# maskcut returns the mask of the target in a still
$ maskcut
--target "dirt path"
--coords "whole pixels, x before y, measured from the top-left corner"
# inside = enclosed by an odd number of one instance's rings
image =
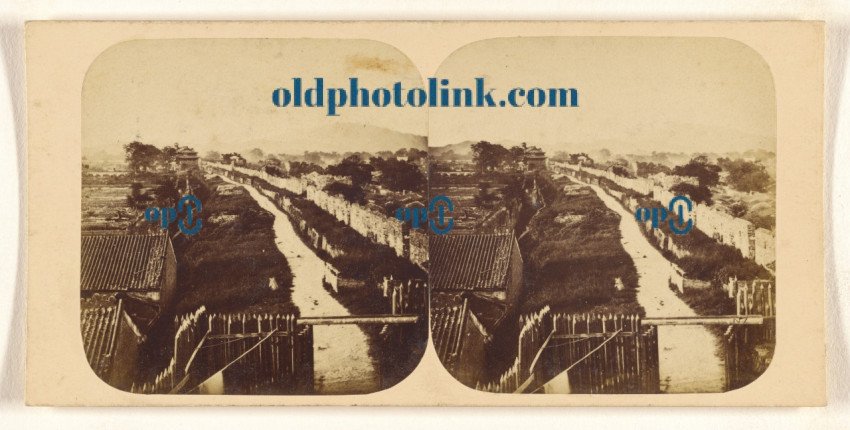
[[[725,370],[723,361],[718,355],[719,345],[717,336],[701,326],[659,326],[659,348],[661,391],[673,393],[702,392],[723,392],[725,383]],[[592,188],[608,208],[620,215],[621,241],[625,249],[634,261],[639,277],[637,300],[644,308],[648,317],[665,317],[696,316],[695,312],[669,288],[669,279],[674,270],[670,262],[655,248],[647,241],[634,217],[618,201],[606,193],[601,187],[577,181]]]
[[[332,326],[315,326],[314,331],[314,361],[315,389],[317,393],[328,394],[368,393],[379,390],[379,381],[375,364],[369,354],[368,336],[357,325],[334,325]],[[277,208],[271,200],[253,187],[222,177],[226,182],[244,187],[263,209],[271,213],[275,218],[273,226],[277,247],[287,260],[293,273],[293,282],[292,301],[300,310],[302,316],[342,316],[351,314],[322,286],[323,261],[308,247],[300,239],[286,214]]]

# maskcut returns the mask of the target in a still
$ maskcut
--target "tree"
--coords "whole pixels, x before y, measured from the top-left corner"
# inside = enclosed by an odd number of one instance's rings
[[[663,164],[652,162],[637,162],[637,176],[646,177],[654,175],[659,173],[668,174],[672,174],[672,169],[667,166]]]
[[[594,160],[586,153],[583,152],[579,153],[575,153],[567,155],[569,163],[574,164],[580,164],[586,166],[594,166]]]
[[[143,187],[140,182],[133,182],[130,187],[130,194],[126,198],[127,205],[138,210],[143,210],[147,207],[153,199],[149,193],[142,191]]]
[[[424,193],[426,186],[426,181],[425,176],[417,165],[410,161],[399,160],[394,158],[386,159],[373,157],[370,161],[375,170],[379,171],[381,174],[377,182],[384,187],[393,191],[410,191]]]
[[[616,164],[611,167],[611,170],[615,175],[628,178],[631,178],[632,176],[631,172],[629,171],[627,167],[622,165],[623,164]]]
[[[152,145],[148,145],[137,141],[133,141],[123,146],[125,153],[125,158],[131,170],[138,173],[151,170],[161,158],[162,153],[159,149]]]
[[[748,209],[747,205],[743,202],[735,202],[730,205],[729,208],[730,215],[735,217],[740,218],[744,217],[747,213]]]
[[[671,186],[670,191],[677,195],[687,195],[693,202],[709,205],[713,203],[712,199],[713,195],[709,188],[701,185],[696,185],[684,182]]]
[[[234,162],[238,164],[240,164],[244,159],[241,154],[234,152],[230,152],[232,153],[226,153],[221,156],[222,161],[226,164],[230,164]]]
[[[339,176],[348,177],[354,185],[361,186],[371,182],[373,167],[368,164],[364,163],[358,155],[353,154],[346,157],[338,164],[329,166],[326,170],[328,174]]]
[[[764,165],[759,162],[752,162],[741,159],[732,160],[727,158],[719,158],[718,165],[728,174],[725,180],[727,184],[738,191],[747,192],[765,192],[772,185],[772,179]]]
[[[265,164],[267,165],[263,166],[263,170],[270,175],[279,177],[283,177],[284,176],[283,172],[279,166],[274,165],[270,164]]]
[[[323,171],[322,167],[316,164],[306,162],[294,161],[290,163],[290,167],[289,172],[290,176],[299,177],[314,172],[322,173]]]
[[[153,190],[153,198],[157,207],[174,207],[177,203],[181,196],[179,191],[177,178],[173,176],[166,176],[159,179]]]
[[[515,213],[515,211],[528,197],[524,188],[524,179],[522,175],[513,175],[501,190],[502,198],[512,217]]]
[[[482,173],[495,169],[512,158],[509,150],[498,144],[492,144],[486,141],[481,141],[471,146],[473,154],[473,161],[478,165],[479,169]]]
[[[412,163],[419,163],[424,160],[427,160],[428,156],[428,151],[415,148],[409,148],[407,156],[408,156],[408,161]]]
[[[525,146],[514,146],[509,148],[510,158],[510,163],[517,163],[523,160],[526,151]],[[524,142],[523,145],[527,145]]]
[[[474,198],[476,205],[488,207],[498,200],[498,196],[491,191],[492,184],[485,181],[483,181],[478,183],[478,194]]]
[[[719,173],[721,169],[718,165],[709,163],[707,156],[698,156],[691,159],[687,164],[680,166],[676,166],[673,170],[673,174],[681,176],[696,177],[701,187],[711,187],[716,185],[719,181]]]
[[[176,157],[178,152],[180,148],[178,144],[174,142],[173,146],[166,146],[162,148],[161,153],[160,160],[160,164],[165,167],[170,166],[172,162],[176,161]]]
[[[361,204],[365,203],[366,192],[359,186],[346,184],[341,182],[332,182],[323,189],[330,194],[340,196],[349,202]]]

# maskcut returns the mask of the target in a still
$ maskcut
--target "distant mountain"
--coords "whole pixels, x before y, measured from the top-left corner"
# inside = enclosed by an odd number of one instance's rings
[[[467,140],[461,142],[440,147],[430,147],[429,152],[432,157],[439,159],[448,159],[465,160],[472,159],[472,145],[479,141],[473,141]],[[521,145],[521,143],[509,140],[499,140],[501,141],[490,142],[508,148]]]
[[[472,159],[472,151],[471,146],[478,142],[468,141],[464,141],[462,142],[439,147],[429,147],[429,154],[433,157],[439,159]]]
[[[422,150],[427,150],[427,137],[364,124],[342,123],[337,123],[329,126],[318,127],[302,135],[286,136],[281,143],[259,146],[268,152],[281,153],[302,153],[306,150],[313,151],[319,150],[323,151],[352,152],[362,151],[372,153],[382,151],[396,151],[403,148],[416,148]],[[270,146],[267,150],[262,146]]]

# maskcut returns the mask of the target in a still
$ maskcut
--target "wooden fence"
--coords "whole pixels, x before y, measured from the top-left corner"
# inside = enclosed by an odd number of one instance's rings
[[[421,314],[428,311],[428,293],[427,284],[424,280],[418,279],[399,280],[394,278],[390,275],[383,278],[382,282],[378,283],[376,287],[381,290],[382,296],[388,300],[390,304],[390,311],[392,315],[409,314]]]
[[[232,394],[300,394],[313,392],[313,334],[311,325],[299,325],[295,316],[290,314],[250,313],[233,314],[214,314],[209,317],[210,335],[205,347],[205,368],[222,373],[225,393]]]
[[[659,387],[657,330],[653,327],[642,327],[640,318],[636,315],[569,314],[550,312],[548,307],[537,313],[520,319],[521,328],[517,358],[507,371],[495,381],[478,384],[477,389],[492,392],[547,392],[554,380],[563,380],[568,388],[558,392],[581,393],[656,393]]]
[[[147,394],[162,393],[169,393],[184,387],[188,379],[188,372],[195,361],[202,345],[210,332],[209,318],[207,317],[205,307],[201,306],[197,311],[183,315],[175,317],[175,330],[173,354],[169,364],[152,379],[154,380],[131,385],[131,392]]]
[[[734,295],[738,315],[759,315],[764,317],[764,322],[760,325],[741,325],[731,326],[724,332],[727,391],[742,387],[753,381],[764,372],[769,365],[772,358],[776,340],[776,304],[775,285],[772,281],[756,280],[747,282],[739,281],[734,284]]]
[[[486,383],[478,383],[475,388],[483,391],[504,393],[523,392],[539,375],[538,361],[553,333],[553,320],[549,307],[545,306],[538,312],[522,316],[519,320],[520,330],[518,338],[518,344],[517,355],[512,365],[499,377],[494,381]]]
[[[207,314],[202,306],[198,311],[175,319],[177,327],[174,344],[174,353],[168,366],[151,381],[133,385],[130,392],[147,394],[184,393],[194,392],[196,387],[214,375],[221,376],[224,384],[223,391],[228,394],[265,394],[311,393],[313,388],[313,348],[312,325],[299,325],[295,316],[288,314]]]

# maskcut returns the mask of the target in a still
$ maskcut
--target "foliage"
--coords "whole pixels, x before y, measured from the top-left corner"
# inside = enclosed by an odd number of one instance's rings
[[[528,200],[528,196],[525,190],[524,185],[525,181],[523,175],[512,175],[501,191],[502,199],[503,203],[512,214],[521,205]]]
[[[504,163],[513,159],[511,151],[498,144],[493,144],[486,141],[481,141],[471,146],[474,162],[482,173],[496,169]]]
[[[628,178],[634,177],[631,173],[628,169],[628,168],[620,164],[616,164],[611,167],[611,170],[615,175]]]
[[[138,210],[145,210],[153,200],[153,197],[148,192],[144,191],[142,183],[138,182],[132,182],[130,189],[130,194],[126,197],[127,205]]]
[[[339,182],[333,182],[325,186],[324,190],[330,194],[340,196],[350,203],[364,204],[366,200],[366,194],[361,186]]]
[[[706,188],[717,185],[719,181],[719,173],[721,170],[720,166],[710,163],[706,156],[697,156],[690,160],[687,164],[680,166],[676,166],[673,170],[673,174],[680,176],[697,177],[700,187]]]
[[[484,207],[488,207],[498,201],[498,196],[493,192],[492,188],[492,184],[489,182],[483,181],[478,183],[478,193],[475,195],[474,200],[475,204]]]
[[[133,141],[123,146],[125,153],[125,159],[130,169],[135,172],[143,172],[152,170],[157,163],[162,159],[162,151],[154,146],[145,144],[138,141]]]
[[[370,160],[373,168],[381,173],[380,177],[377,181],[380,185],[393,191],[408,191],[424,193],[427,188],[426,183],[425,176],[417,165],[412,162],[400,160],[393,158],[386,159],[374,157]]]
[[[594,166],[594,160],[586,153],[582,152],[580,153],[576,153],[568,154],[568,161],[572,164],[581,164],[587,166]]]
[[[230,153],[222,154],[221,158],[224,163],[228,164],[234,163],[239,164],[246,160],[241,154],[234,152]]]
[[[654,175],[659,173],[668,174],[672,174],[672,169],[667,166],[663,164],[652,162],[637,162],[637,176],[646,177]]]
[[[171,163],[176,161],[176,157],[178,152],[180,148],[178,144],[174,142],[173,146],[166,146],[162,148],[161,152],[160,163],[167,168]]]
[[[687,195],[693,202],[709,205],[713,204],[713,194],[710,189],[704,186],[682,182],[671,187],[670,191],[677,195]]]
[[[748,210],[746,203],[742,202],[733,202],[729,207],[729,214],[737,218],[743,218],[747,214]]]
[[[766,167],[759,162],[752,162],[741,159],[720,158],[717,163],[724,171],[729,172],[725,182],[736,190],[744,192],[766,192],[772,183],[771,177],[767,171]]]
[[[326,172],[331,175],[347,177],[351,180],[353,185],[358,186],[362,186],[371,182],[373,167],[363,161],[357,154],[346,156],[339,164],[328,166]]]
[[[284,175],[282,169],[278,166],[270,164],[266,164],[268,165],[263,166],[263,170],[270,175],[279,177],[283,177]]]
[[[281,161],[278,157],[273,154],[267,154],[265,159],[264,162],[265,165],[280,166],[281,166],[282,162]]]
[[[585,187],[568,195],[561,191],[568,182],[564,177],[555,181],[547,175],[539,175],[538,185],[547,203],[529,223],[527,232],[520,241],[528,281],[524,293],[523,310],[535,310],[546,304],[560,311],[579,312],[603,309],[607,311],[630,312],[641,312],[633,294],[638,276],[633,262],[620,243],[619,216],[607,208],[593,191]],[[616,291],[615,278],[620,278],[626,287],[624,291]],[[570,222],[558,221],[566,216]]]
[[[272,215],[260,208],[247,192],[241,190],[237,193],[217,194],[205,201],[201,216],[205,224],[200,234],[186,238],[175,244],[178,257],[178,310],[192,310],[203,304],[211,311],[247,310],[295,310],[289,299],[292,283],[292,275],[287,261],[275,246]],[[221,215],[236,216],[232,222],[209,222]],[[275,278],[280,288],[275,292],[268,288],[269,277]],[[215,187],[224,185],[220,179],[215,179],[210,183]]]
[[[299,177],[315,172],[319,173],[323,173],[324,169],[320,166],[314,163],[295,161],[290,162],[289,174],[290,176]]]
[[[397,157],[407,157],[407,161],[411,163],[418,163],[423,160],[427,159],[428,153],[427,151],[414,148],[402,148],[398,150],[393,154]],[[381,157],[384,158],[391,158],[389,157]]]
[[[152,191],[154,204],[159,207],[175,207],[181,196],[181,194],[178,188],[177,178],[172,175],[165,175],[158,179],[155,186]]]

